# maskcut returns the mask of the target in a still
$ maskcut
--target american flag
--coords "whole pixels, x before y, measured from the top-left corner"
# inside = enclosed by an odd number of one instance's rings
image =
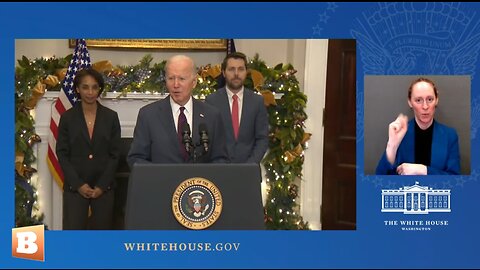
[[[73,56],[70,63],[65,77],[62,82],[62,88],[52,110],[52,116],[50,124],[50,131],[48,139],[48,147],[47,162],[52,175],[61,188],[63,188],[64,178],[55,150],[56,148],[56,142],[58,134],[58,128],[60,117],[64,112],[72,107],[78,100],[73,87],[73,81],[78,70],[90,67],[91,65],[90,57],[88,52],[85,39],[76,39],[76,45]]]
[[[236,52],[235,44],[233,39],[227,39],[227,49],[226,56],[227,56],[232,53]],[[222,72],[218,77],[217,80],[217,89],[219,89],[225,86],[226,82]]]
[[[227,39],[227,55],[231,53],[236,52],[235,44],[233,39]]]

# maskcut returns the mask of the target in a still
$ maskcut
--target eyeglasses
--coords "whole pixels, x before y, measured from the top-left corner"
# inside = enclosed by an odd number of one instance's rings
[[[425,101],[423,98],[415,98],[413,99],[416,104],[419,105],[423,105],[426,100],[427,105],[428,104],[432,104],[435,100],[437,98],[433,97],[427,97]]]

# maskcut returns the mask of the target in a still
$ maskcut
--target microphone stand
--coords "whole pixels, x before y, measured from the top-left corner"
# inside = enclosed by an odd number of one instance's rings
[[[197,154],[195,144],[191,144],[193,145],[193,149],[192,153],[193,157],[193,163],[197,163]]]
[[[186,127],[184,127],[183,134],[182,142],[186,152],[188,156],[188,160],[187,160],[189,163],[192,159],[192,152],[195,152],[195,146],[190,135],[190,129],[188,125],[188,123]],[[195,163],[195,156],[194,154],[194,160],[193,160]]]
[[[208,143],[209,145],[208,134],[206,131],[206,128],[204,124],[200,124],[200,140],[198,144],[194,143],[192,138],[190,135],[190,129],[188,126],[184,129],[182,142],[184,146],[189,158],[188,161],[192,163],[197,163],[197,159],[204,155],[208,153],[209,150]],[[200,147],[198,146],[202,146],[200,148],[204,150],[202,152],[199,156],[196,149]]]
[[[197,150],[198,146],[202,145],[200,143],[198,144],[193,143],[193,141],[189,134],[185,133],[182,141],[189,158],[188,161],[190,163],[197,163],[197,159],[203,155],[204,153],[200,155],[198,155]]]

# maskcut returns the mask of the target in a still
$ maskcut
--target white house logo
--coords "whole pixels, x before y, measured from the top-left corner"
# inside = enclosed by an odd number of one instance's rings
[[[450,189],[433,189],[426,186],[420,186],[419,182],[415,182],[415,185],[411,186],[404,186],[403,188],[395,189],[382,189],[382,212],[401,212],[405,214],[427,214],[433,212],[451,212],[450,206],[451,204],[450,193]]]

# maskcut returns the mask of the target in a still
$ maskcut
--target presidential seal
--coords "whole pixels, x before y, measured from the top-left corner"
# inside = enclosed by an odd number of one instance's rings
[[[172,207],[173,213],[178,222],[185,227],[191,229],[198,230],[207,228],[215,223],[218,219],[222,210],[222,197],[219,189],[210,181],[204,178],[197,177],[184,180],[176,189],[173,194],[172,201]]]

